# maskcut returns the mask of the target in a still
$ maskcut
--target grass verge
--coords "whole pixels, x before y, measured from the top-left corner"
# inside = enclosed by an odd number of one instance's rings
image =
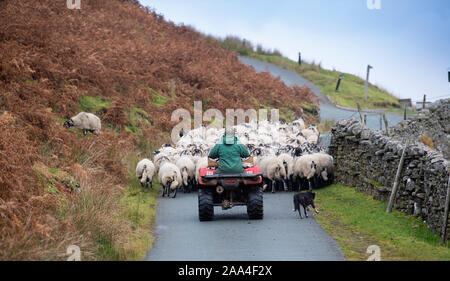
[[[339,185],[332,185],[317,191],[317,205],[321,213],[315,216],[317,220],[329,235],[333,237],[336,241],[347,260],[356,261],[368,260],[369,255],[365,252],[370,245],[378,245],[381,249],[381,260],[386,261],[398,260],[417,261],[442,260],[446,261],[450,260],[450,253],[449,242],[444,246],[439,245],[439,236],[429,230],[423,222],[416,218],[395,210],[390,214],[385,213],[387,202],[375,200],[371,197],[350,187]]]
[[[160,184],[155,183],[156,177],[155,176],[153,187],[155,188],[146,193],[142,191],[137,179],[133,179],[130,185],[121,200],[121,203],[124,208],[122,213],[121,218],[131,224],[132,234],[127,237],[127,242],[122,246],[126,254],[125,257],[126,260],[141,260],[145,257],[145,253],[150,250],[154,239],[152,231],[156,216],[157,197],[160,191]]]
[[[154,184],[154,189],[145,194],[141,189],[137,179],[132,179],[124,191],[114,190],[110,183],[102,179],[97,182],[82,183],[80,192],[71,200],[63,200],[64,206],[60,204],[61,216],[68,221],[74,222],[75,232],[80,237],[76,243],[81,249],[82,260],[109,261],[132,260],[142,260],[145,256],[146,252],[150,249],[153,242],[152,228],[155,222],[157,199],[157,195],[160,189],[158,184]],[[58,259],[54,256],[48,256],[50,260]],[[109,185],[110,189],[103,187]]]
[[[130,225],[131,231],[126,237],[126,240],[122,247],[125,253],[124,260],[142,260],[145,256],[146,252],[150,250],[154,239],[152,231],[155,223],[156,215],[157,198],[161,188],[156,175],[153,177],[153,189],[149,188],[147,193],[143,192],[139,180],[134,176],[136,164],[141,158],[138,154],[132,153],[126,157],[127,168],[129,175],[129,183],[120,201],[122,211],[119,219]]]
[[[50,166],[40,161],[33,166],[33,170],[36,175],[39,187],[45,196],[54,198],[52,207],[56,214],[53,220],[54,228],[44,228],[43,223],[35,223],[43,238],[39,242],[26,236],[22,238],[15,238],[13,247],[20,247],[24,249],[19,251],[12,248],[11,255],[6,259],[19,260],[23,259],[38,260],[67,260],[66,249],[69,245],[77,245],[81,251],[81,259],[85,261],[93,260],[98,261],[142,260],[152,245],[153,239],[152,231],[155,221],[157,201],[160,186],[155,175],[153,189],[147,193],[143,192],[135,175],[135,168],[138,161],[144,156],[139,152],[113,149],[111,151],[101,146],[104,140],[86,138],[79,139],[78,145],[72,146],[70,155],[76,162],[70,169],[59,167],[54,163]],[[98,162],[107,162],[116,169],[114,173],[100,173]],[[111,174],[119,175],[123,180],[112,176]],[[96,171],[95,176],[88,172]]]

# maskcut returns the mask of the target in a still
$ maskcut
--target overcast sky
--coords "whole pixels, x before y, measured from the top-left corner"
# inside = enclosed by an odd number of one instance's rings
[[[424,93],[432,100],[442,96],[450,97],[450,86],[447,73],[450,63],[450,0],[381,0],[381,9],[368,9],[367,0],[244,0],[139,0],[143,5],[151,7],[171,21],[193,26],[202,32],[219,36],[236,35],[262,45],[267,48],[277,48],[287,57],[297,60],[299,50],[306,60],[321,62],[323,67],[354,74],[364,78],[367,64],[374,66],[371,72],[371,82],[385,88],[399,97],[421,100]]]

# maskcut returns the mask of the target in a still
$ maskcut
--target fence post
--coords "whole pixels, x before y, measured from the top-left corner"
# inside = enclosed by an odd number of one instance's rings
[[[382,114],[380,114],[380,120],[379,118],[380,126],[380,132],[382,129]]]
[[[342,78],[343,77],[342,74],[340,75],[339,76],[336,87],[335,92],[338,92]]]
[[[383,118],[385,125],[386,134],[388,135],[389,134],[388,127],[388,121],[386,117],[385,113],[383,113]]]
[[[368,65],[367,68],[367,73],[365,85],[365,88],[364,103],[368,102],[367,101],[367,95],[368,91],[369,79],[370,69],[374,68],[370,65]]]
[[[422,110],[426,109],[425,108],[426,102],[426,95],[424,95],[423,101],[423,105]]]
[[[360,116],[361,123],[364,121],[363,118],[360,105],[359,102],[356,102],[358,111]]]
[[[450,175],[448,180],[447,187],[447,191],[445,207],[444,215],[443,220],[443,226],[442,230],[441,243],[439,244],[443,245],[445,243],[446,237],[447,227],[450,201]]]
[[[386,213],[390,213],[392,211],[393,203],[394,203],[398,187],[399,181],[400,176],[401,172],[404,162],[406,148],[408,145],[409,144],[405,143],[405,146],[402,152],[401,158],[399,163],[395,179],[393,187],[391,193]]]

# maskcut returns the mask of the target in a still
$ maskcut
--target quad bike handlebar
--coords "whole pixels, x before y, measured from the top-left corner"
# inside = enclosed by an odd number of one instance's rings
[[[255,178],[262,175],[261,173],[253,174],[240,173],[238,174],[219,174],[207,175],[201,176],[203,180],[204,179],[232,179],[248,179]]]
[[[246,164],[252,166],[254,166],[254,160],[253,156],[251,156],[242,160],[242,165],[244,166]],[[219,165],[218,158],[217,160],[213,160],[209,158],[208,159],[208,167],[212,167],[217,168]]]

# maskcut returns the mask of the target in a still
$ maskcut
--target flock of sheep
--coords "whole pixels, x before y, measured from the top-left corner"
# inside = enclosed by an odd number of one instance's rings
[[[264,184],[263,189],[274,192],[278,190],[291,191],[295,190],[308,189],[326,184],[333,180],[333,158],[325,153],[325,149],[318,145],[320,134],[316,126],[312,125],[306,128],[303,119],[299,119],[291,123],[283,123],[253,120],[233,127],[240,142],[246,146],[263,176]],[[163,188],[163,196],[173,194],[174,199],[179,189],[188,192],[197,187],[199,176],[199,170],[208,166],[208,153],[224,134],[225,129],[209,128],[202,126],[183,135],[174,147],[168,143],[153,153],[153,161],[146,159],[141,160],[136,166],[136,175],[147,192],[152,183],[152,178],[157,172],[159,181]]]
[[[270,190],[274,192],[281,189],[285,191],[292,190],[310,189],[331,182],[333,175],[333,158],[325,152],[324,148],[318,145],[320,134],[316,126],[312,125],[307,128],[302,118],[290,123],[283,123],[252,120],[248,123],[243,123],[233,127],[236,135],[242,144],[246,146],[263,176],[265,191],[270,185]],[[147,192],[148,186],[152,187],[153,176],[157,173],[159,181],[163,188],[163,196],[172,194],[175,199],[178,189],[189,192],[198,185],[199,175],[199,170],[208,166],[208,153],[224,134],[225,129],[209,128],[202,126],[190,131],[181,137],[174,148],[170,143],[165,145],[153,153],[153,161],[146,159],[141,160],[136,166],[136,175]],[[89,131],[97,135],[101,129],[101,120],[93,114],[82,112],[64,123],[64,127],[74,127],[83,131],[85,136]]]

